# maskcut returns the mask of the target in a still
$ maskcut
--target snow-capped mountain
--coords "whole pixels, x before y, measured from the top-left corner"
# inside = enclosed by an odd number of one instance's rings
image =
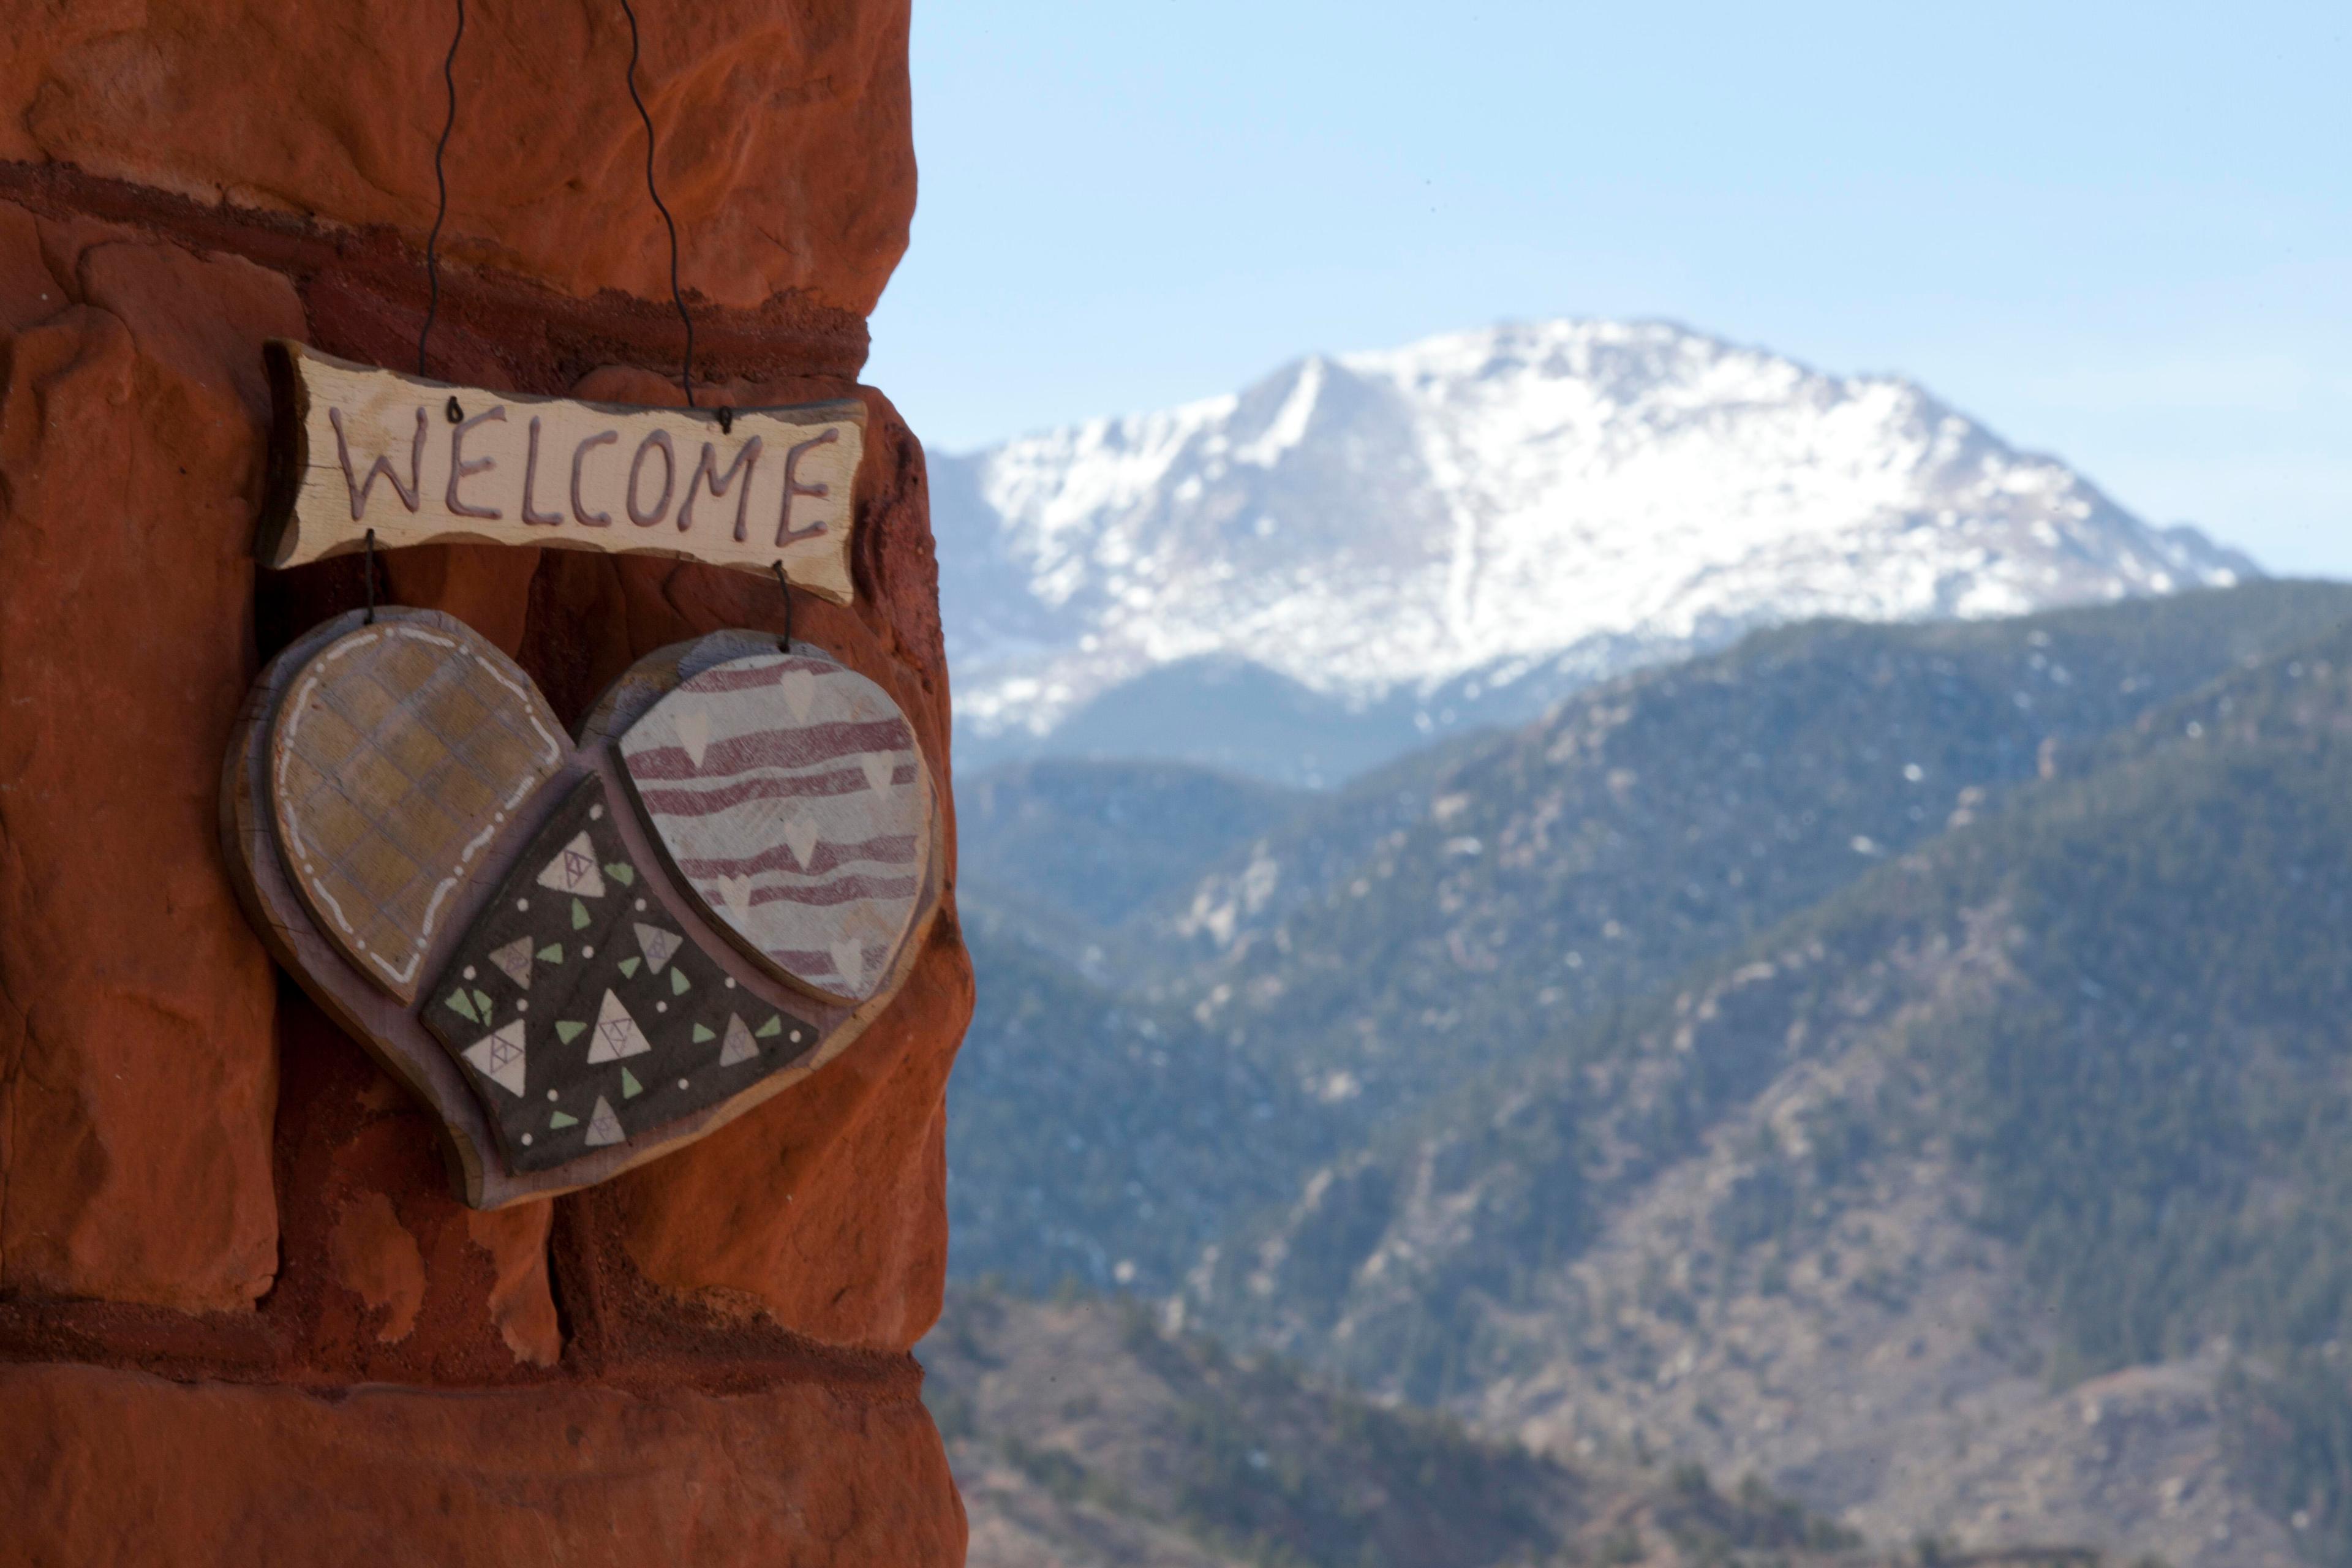
[[[1031,436],[933,465],[944,602],[966,760],[1031,751],[1143,751],[1297,777],[1301,748],[1326,753],[1309,776],[1373,762],[1451,722],[1524,717],[1564,689],[1639,662],[1719,644],[1756,626],[1829,614],[1871,619],[1990,616],[2234,582],[2255,568],[2189,529],[2151,529],[2055,458],[2021,452],[1900,378],[1834,376],[1667,323],[1562,321],[1444,335],[1388,352],[1301,359],[1238,395]]]

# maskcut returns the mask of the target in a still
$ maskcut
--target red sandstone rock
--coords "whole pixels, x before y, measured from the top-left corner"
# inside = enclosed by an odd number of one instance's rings
[[[268,1287],[277,1258],[269,1125],[276,1067],[268,963],[222,878],[214,798],[220,751],[252,668],[250,521],[259,488],[261,388],[248,353],[262,335],[302,329],[294,291],[283,279],[236,259],[200,260],[169,246],[115,240],[73,254],[62,279],[26,253],[27,222],[11,208],[4,243],[11,320],[39,321],[14,336],[0,398],[0,591],[7,599],[0,622],[0,1290],[217,1309],[244,1307]]]
[[[344,1205],[331,1233],[330,1255],[337,1282],[358,1296],[368,1309],[383,1314],[384,1321],[375,1337],[382,1342],[398,1342],[413,1333],[425,1289],[425,1260],[415,1236],[403,1226],[388,1196],[370,1191]]]
[[[136,6],[18,4],[4,11],[8,49],[0,59],[0,159],[67,162],[87,171],[194,197],[362,226],[390,225],[421,247],[435,215],[434,151],[447,110],[442,72],[457,16],[454,3],[394,6],[336,0],[290,6],[245,0],[156,0]],[[694,5],[643,4],[639,85],[657,129],[661,192],[680,223],[683,282],[715,302],[751,307],[789,289],[860,316],[870,310],[905,246],[915,191],[906,71],[907,0],[708,0]],[[645,134],[626,89],[629,35],[619,6],[570,0],[506,7],[476,1],[457,60],[457,118],[446,159],[450,204],[444,253],[460,262],[514,270],[575,295],[613,288],[650,299],[667,296],[667,237],[645,191]]]
[[[257,579],[249,563],[265,423],[259,342],[283,333],[351,358],[412,365],[424,302],[422,258],[390,235],[338,236],[335,225],[393,225],[413,246],[428,222],[445,15],[331,0],[323,9],[161,0],[141,7],[15,7],[0,73],[0,159],[61,159],[94,174],[0,166],[0,181],[41,215],[0,202],[0,1562],[61,1563],[664,1561],[944,1563],[961,1560],[963,1521],[906,1351],[936,1314],[945,1253],[940,1093],[971,999],[951,904],[903,994],[840,1059],[704,1142],[590,1193],[480,1215],[453,1199],[430,1118],[266,963],[227,891],[213,816],[221,744],[257,656],[363,597],[356,557]],[[856,605],[802,601],[795,627],[891,689],[945,771],[949,706],[920,448],[884,399],[854,384],[867,310],[902,247],[912,199],[901,2],[714,0],[716,9],[641,7],[666,192],[682,220],[688,287],[757,311],[698,308],[706,400],[749,404],[864,395],[874,414],[857,489]],[[470,17],[450,176],[449,271],[432,369],[467,384],[661,403],[678,399],[663,234],[646,199],[618,9],[560,3]],[[516,656],[568,719],[641,653],[719,626],[782,625],[772,583],[690,563],[450,546],[383,557],[385,598],[455,613]]]
[[[552,1206],[542,1201],[485,1215],[467,1209],[451,1194],[432,1118],[300,994],[289,991],[279,1017],[284,1065],[278,1132],[283,1268],[262,1321],[286,1337],[289,1374],[333,1380],[469,1384],[520,1381],[557,1363],[563,1343],[547,1274]]]
[[[493,1281],[486,1300],[492,1324],[517,1362],[545,1367],[556,1365],[562,1346],[560,1322],[549,1289],[546,1252],[552,1214],[552,1204],[541,1201],[486,1214],[468,1210],[464,1216],[467,1237],[492,1265]]]
[[[79,1366],[0,1366],[0,1558],[13,1563],[133,1568],[174,1564],[388,1563],[453,1568],[774,1563],[813,1568],[961,1562],[964,1528],[939,1439],[907,1379],[788,1383],[751,1394],[577,1387],[460,1392],[370,1387],[329,1401],[295,1389],[166,1382],[137,1373]]]

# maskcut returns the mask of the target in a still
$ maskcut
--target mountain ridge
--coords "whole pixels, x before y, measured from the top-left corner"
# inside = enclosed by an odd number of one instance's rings
[[[2257,569],[2190,530],[2151,528],[2056,459],[2020,449],[1900,377],[1830,377],[1786,358],[1664,322],[1525,322],[1433,337],[1393,350],[1300,358],[1243,391],[1146,415],[1098,419],[933,462],[946,614],[966,756],[980,763],[1043,752],[1180,755],[1300,782],[1328,783],[1434,733],[1465,725],[1522,721],[1568,690],[1636,665],[1720,646],[1758,626],[1830,614],[1873,620],[1975,617],[2238,581]],[[1157,730],[1118,707],[1118,692],[1153,672],[1191,671],[1231,684],[1235,661],[1286,682],[1245,702],[1156,693]],[[1269,703],[1286,711],[1245,742],[1229,732]],[[1318,756],[1298,772],[1302,725]]]

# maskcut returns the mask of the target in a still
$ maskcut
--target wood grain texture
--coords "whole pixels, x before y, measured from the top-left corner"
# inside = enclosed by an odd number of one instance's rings
[[[764,573],[780,560],[793,584],[844,605],[855,595],[849,565],[854,481],[864,449],[866,406],[856,400],[730,412],[723,429],[719,410],[635,407],[485,391],[347,363],[291,342],[273,339],[267,350],[275,408],[270,485],[257,552],[264,564],[279,568],[362,549],[371,528],[378,548],[465,541],[675,556]]]
[[[316,923],[369,978],[403,1002],[415,1000],[425,954],[473,859],[559,766],[571,749],[556,720],[521,669],[469,629],[386,619],[343,635],[307,664],[276,714],[269,751],[272,816],[278,848]]]
[[[320,931],[278,853],[268,800],[268,759],[275,716],[299,673],[319,653],[362,625],[357,610],[317,627],[269,661],[250,689],[225,760],[220,820],[233,879],[250,921],[277,959],[328,1014],[438,1116],[454,1189],[464,1202],[484,1210],[594,1184],[707,1134],[800,1081],[852,1046],[904,982],[937,918],[940,879],[936,863],[927,868],[919,916],[892,955],[885,985],[855,1008],[818,1002],[782,984],[742,953],[667,875],[646,875],[648,900],[723,978],[778,1014],[803,1017],[818,1031],[815,1047],[720,1100],[542,1170],[518,1172],[507,1165],[465,1065],[427,1029],[414,1005],[403,1005],[352,966],[339,945]],[[700,668],[750,645],[773,647],[773,638],[731,631],[662,648],[631,667],[593,710],[562,765],[481,851],[451,899],[449,917],[429,942],[421,973],[438,974],[547,820],[590,778],[601,780],[608,801],[626,798],[611,737],[616,713],[658,698],[682,669]],[[634,810],[612,810],[606,816],[630,862],[653,873],[659,854]],[[455,635],[463,625],[436,612],[394,608],[379,611],[378,624],[419,624]],[[930,835],[940,831],[934,801]]]
[[[878,685],[813,649],[785,654],[772,647],[697,671],[651,707],[618,742],[625,776],[671,868],[747,952],[782,978],[826,999],[854,1002],[873,994],[915,910],[933,852],[929,776],[909,723]]]

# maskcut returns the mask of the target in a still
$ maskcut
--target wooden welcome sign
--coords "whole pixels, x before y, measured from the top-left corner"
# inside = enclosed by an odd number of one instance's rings
[[[266,348],[277,412],[272,479],[258,544],[263,563],[281,568],[362,549],[371,530],[380,550],[443,542],[474,542],[671,555],[765,573],[780,560],[793,584],[839,604],[851,602],[852,486],[863,451],[866,406],[853,400],[786,407],[722,411],[615,405],[468,389],[340,360],[279,339]]]
[[[261,670],[223,764],[222,826],[232,876],[256,931],[312,997],[436,1115],[460,1195],[485,1209],[595,1183],[706,1134],[815,1071],[860,1036],[904,984],[938,914],[945,878],[941,799],[915,728],[885,689],[816,646],[746,629],[716,632],[641,658],[567,734],[528,673],[462,622],[439,612],[394,606],[350,612],[296,638]],[[275,567],[362,549],[456,540],[666,553],[764,572],[781,560],[795,587],[849,602],[848,548],[865,412],[857,402],[719,414],[601,405],[449,387],[272,342],[268,353],[278,405],[276,468],[257,553]]]

